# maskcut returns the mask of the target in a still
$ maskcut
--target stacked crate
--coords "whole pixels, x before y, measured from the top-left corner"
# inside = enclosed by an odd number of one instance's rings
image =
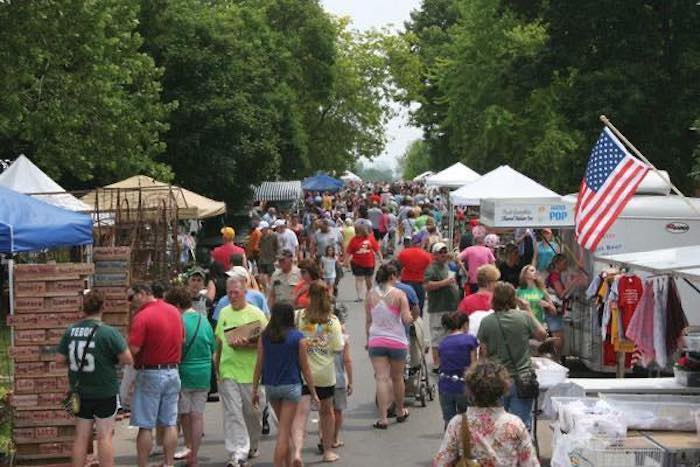
[[[16,465],[70,465],[71,447],[75,432],[74,419],[62,409],[61,402],[65,397],[68,386],[67,369],[65,365],[57,365],[54,360],[57,346],[68,326],[80,320],[82,313],[82,294],[88,277],[94,273],[94,264],[62,263],[58,264],[31,264],[15,266],[14,305],[15,314],[7,319],[13,328],[14,340],[11,352],[14,363],[14,389],[11,400],[14,411],[13,435],[16,451]]]
[[[129,316],[129,304],[127,300],[127,293],[130,282],[130,257],[131,251],[129,247],[94,247],[93,254],[95,267],[94,288],[102,292],[105,297],[102,320],[106,323],[118,329],[126,339]]]

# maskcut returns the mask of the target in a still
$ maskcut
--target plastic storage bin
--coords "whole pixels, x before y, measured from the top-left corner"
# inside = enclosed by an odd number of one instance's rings
[[[556,385],[566,380],[569,370],[565,367],[547,358],[541,357],[532,357],[532,361],[541,389],[547,389]]]
[[[685,345],[685,350],[692,352],[700,352],[700,334],[690,334],[685,336],[684,335]]]
[[[627,433],[625,418],[622,413],[603,400],[595,398],[557,397],[552,397],[552,402],[557,414],[557,422],[562,431],[577,436],[595,436],[613,441],[624,439]]]
[[[649,430],[687,431],[695,431],[695,422],[693,418],[693,413],[700,410],[700,396],[665,395],[600,394],[601,399],[605,400],[612,407],[624,415],[628,429]]]
[[[677,383],[684,386],[693,387],[700,387],[700,371],[687,371],[677,367],[674,367],[674,377]]]

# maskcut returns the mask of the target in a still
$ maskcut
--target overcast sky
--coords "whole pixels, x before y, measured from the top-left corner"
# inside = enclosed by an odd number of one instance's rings
[[[359,29],[368,29],[374,27],[381,27],[391,23],[396,28],[403,28],[404,21],[408,20],[410,11],[419,7],[421,0],[320,0],[326,10],[337,16],[349,16],[353,22],[353,26]],[[377,165],[388,165],[394,169],[397,157],[403,154],[410,142],[421,137],[421,130],[408,125],[406,112],[402,111],[402,115],[389,122],[386,133],[389,140],[384,153],[379,157],[375,159]]]

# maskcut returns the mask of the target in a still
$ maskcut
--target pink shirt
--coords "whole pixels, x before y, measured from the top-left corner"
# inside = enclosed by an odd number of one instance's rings
[[[468,276],[470,284],[477,284],[477,271],[480,266],[487,264],[495,264],[495,258],[492,252],[488,247],[481,245],[474,245],[467,248],[460,253],[460,259],[467,264]]]

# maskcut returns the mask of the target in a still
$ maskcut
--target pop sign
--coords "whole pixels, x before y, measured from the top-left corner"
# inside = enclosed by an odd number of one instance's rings
[[[541,202],[518,199],[505,200],[501,199],[487,199],[481,201],[481,222],[487,226],[499,228],[508,228],[555,227],[574,227],[573,203],[562,200],[552,200],[552,202]]]

